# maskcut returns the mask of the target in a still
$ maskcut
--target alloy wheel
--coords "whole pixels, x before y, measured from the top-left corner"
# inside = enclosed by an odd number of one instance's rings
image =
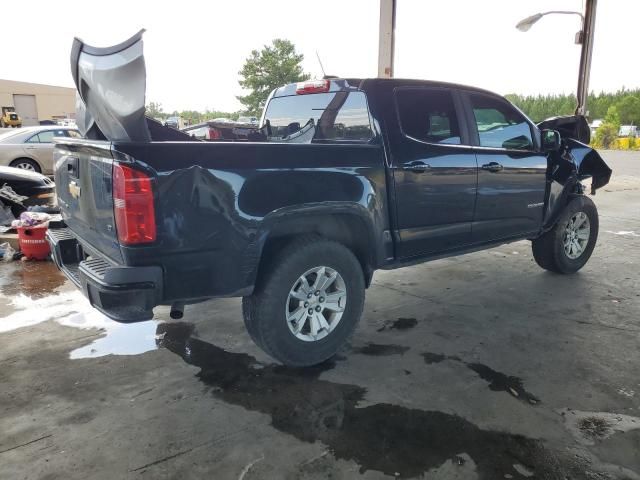
[[[583,212],[578,212],[574,214],[566,225],[563,237],[563,245],[565,253],[569,259],[574,260],[581,256],[586,249],[590,236],[590,223],[587,215]]]
[[[285,316],[287,324],[291,333],[301,340],[309,342],[321,340],[334,330],[342,318],[346,305],[347,297],[346,286],[344,280],[338,271],[326,266],[318,266],[309,270],[299,277],[290,290],[285,307]]]

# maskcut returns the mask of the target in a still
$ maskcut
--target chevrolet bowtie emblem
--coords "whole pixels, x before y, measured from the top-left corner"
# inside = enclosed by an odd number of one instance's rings
[[[81,188],[75,181],[71,181],[68,186],[70,195],[77,200],[80,196],[81,192]]]

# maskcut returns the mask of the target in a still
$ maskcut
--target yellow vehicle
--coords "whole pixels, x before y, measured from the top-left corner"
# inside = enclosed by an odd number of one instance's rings
[[[3,128],[14,127],[12,128],[18,127],[18,128],[22,126],[22,120],[16,112],[14,107],[2,107],[2,117],[0,117],[0,127]]]

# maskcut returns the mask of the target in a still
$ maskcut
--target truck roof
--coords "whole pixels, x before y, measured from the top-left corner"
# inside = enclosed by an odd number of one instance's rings
[[[404,86],[418,86],[463,89],[496,96],[501,96],[494,92],[476,87],[448,82],[429,80],[398,78],[338,78],[333,77],[324,79],[330,82],[328,92],[348,90],[365,90],[369,87],[373,87],[385,84],[399,87]],[[275,89],[273,93],[273,98],[278,97],[295,95],[298,83],[291,83]],[[322,81],[323,79],[312,79],[307,82],[315,82]]]

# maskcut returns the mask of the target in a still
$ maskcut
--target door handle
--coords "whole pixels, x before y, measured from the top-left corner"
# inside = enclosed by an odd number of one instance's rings
[[[413,161],[405,164],[404,163],[402,167],[404,170],[408,170],[416,173],[420,173],[425,171],[431,168],[431,166],[421,161]]]
[[[491,163],[483,164],[481,168],[488,171],[493,172],[497,172],[502,171],[504,167],[500,164],[496,162],[489,162]]]
[[[30,146],[29,147],[25,147],[26,150],[36,150],[36,147]]]

